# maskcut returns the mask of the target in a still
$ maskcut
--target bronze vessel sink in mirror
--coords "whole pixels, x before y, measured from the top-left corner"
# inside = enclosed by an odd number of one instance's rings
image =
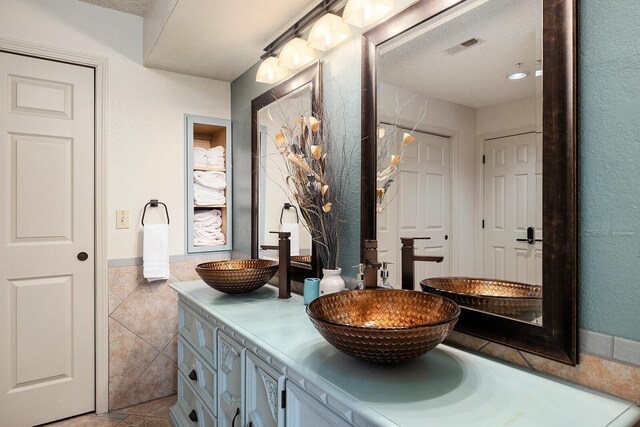
[[[273,260],[253,259],[247,260],[234,260],[214,262],[209,262],[198,264],[195,269],[198,274],[205,283],[211,287],[221,292],[229,294],[240,294],[252,292],[258,289],[267,283],[274,275],[278,269],[278,262]]]
[[[461,306],[526,321],[532,321],[542,315],[542,286],[501,280],[463,277],[438,277],[422,280],[420,284],[423,291],[449,298]]]
[[[311,302],[307,307],[307,313],[314,326],[327,341],[339,350],[349,355],[372,363],[385,364],[398,363],[418,357],[432,349],[442,342],[456,324],[461,310],[455,302],[440,296],[411,290],[367,289],[341,292],[322,296]]]

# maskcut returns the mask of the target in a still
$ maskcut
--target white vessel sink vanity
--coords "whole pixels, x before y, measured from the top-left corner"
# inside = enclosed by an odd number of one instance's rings
[[[376,366],[355,359],[341,353],[322,338],[308,319],[302,297],[295,295],[286,300],[277,299],[277,289],[266,286],[250,294],[233,296],[214,291],[201,280],[170,285],[179,293],[178,402],[171,410],[172,424],[185,427],[270,426],[466,426],[630,426],[640,419],[640,408],[631,403],[568,383],[527,372],[481,356],[443,345],[415,360],[399,365]]]

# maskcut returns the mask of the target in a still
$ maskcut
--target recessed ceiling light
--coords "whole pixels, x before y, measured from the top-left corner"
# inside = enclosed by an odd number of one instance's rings
[[[522,69],[522,63],[517,63],[516,66],[516,70],[506,75],[506,78],[510,80],[518,80],[526,78],[530,73],[527,71]]]
[[[523,71],[518,71],[507,75],[506,77],[511,80],[517,80],[525,78],[529,75],[529,72]]]

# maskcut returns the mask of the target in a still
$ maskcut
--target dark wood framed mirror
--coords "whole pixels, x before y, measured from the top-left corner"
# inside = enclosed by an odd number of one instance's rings
[[[251,258],[277,258],[277,235],[269,233],[286,223],[288,227],[293,227],[292,239],[292,255],[290,273],[291,279],[300,282],[309,277],[320,277],[321,268],[318,256],[306,230],[300,221],[304,221],[299,210],[288,196],[281,173],[283,169],[277,163],[280,156],[276,152],[273,138],[279,130],[283,118],[292,119],[296,116],[317,114],[318,106],[322,105],[322,65],[318,61],[255,98],[251,102],[252,149]],[[272,219],[280,220],[275,224]]]
[[[468,211],[476,210],[472,228],[462,226],[459,219],[465,213],[460,182],[444,186],[439,178],[437,187],[452,196],[446,198],[447,212],[445,216],[459,222],[442,232],[443,238],[453,249],[447,249],[444,258],[453,254],[444,276],[486,277],[520,283],[518,273],[505,273],[505,263],[515,262],[516,258],[501,258],[501,265],[478,240],[499,228],[508,229],[487,217],[487,206],[515,217],[510,238],[511,252],[533,257],[531,267],[523,267],[533,275],[528,281],[541,289],[541,316],[533,322],[464,305],[456,330],[572,365],[578,364],[578,328],[577,167],[576,0],[421,0],[362,35],[362,156],[361,239],[381,240],[378,224],[382,209],[378,200],[381,193],[379,155],[384,125],[402,136],[405,131],[416,138],[450,140],[451,152],[462,144],[463,134],[451,126],[429,123],[422,128],[418,117],[411,124],[404,119],[392,121],[382,110],[399,110],[403,105],[380,105],[381,99],[389,99],[388,88],[394,81],[406,90],[409,78],[384,68],[394,66],[406,73],[413,69],[427,99],[426,118],[444,102],[474,115],[470,162],[455,164],[447,174],[455,180],[470,167],[476,168]],[[531,126],[513,125],[508,131],[480,133],[480,121],[486,119],[490,108],[513,115],[518,102],[524,106],[523,97],[531,97],[534,111]],[[529,175],[512,170],[504,176],[494,173],[499,151],[503,160],[523,163],[526,156],[536,159]],[[410,182],[399,175],[393,184],[399,194],[397,203],[410,205],[400,193],[410,187],[420,188],[422,181]],[[523,89],[519,95],[508,94],[499,101],[481,98],[483,88],[496,97],[507,84]],[[533,193],[517,198],[522,175],[538,181]],[[498,78],[482,80],[484,65],[467,61],[474,57],[486,58]],[[530,21],[538,29],[524,38],[510,32],[525,27],[536,10],[540,21]],[[512,205],[502,201],[499,209],[495,190],[498,180],[504,184],[502,196],[516,195]],[[519,220],[518,203],[525,204],[536,204],[529,219]],[[530,134],[530,141],[509,149],[505,138],[519,138]],[[505,31],[484,35],[483,29],[500,28],[492,19],[502,15]],[[417,210],[436,205],[439,198],[428,198]],[[493,46],[503,46],[505,53],[481,53]],[[525,45],[534,47],[531,56],[520,60]],[[413,53],[433,52],[433,56],[415,60]],[[474,252],[469,261],[463,260],[462,247]],[[512,66],[511,70],[499,71],[504,58]],[[466,91],[463,81],[478,78]],[[391,151],[404,149],[401,138]],[[424,154],[421,148],[415,148],[415,160]],[[459,79],[452,81],[438,80],[444,75]],[[423,146],[437,148],[440,142],[429,142]],[[424,256],[436,249],[423,246]],[[530,7],[534,12],[512,9],[517,7]],[[416,280],[434,276],[417,273]],[[522,45],[507,44],[512,40],[522,40]],[[416,237],[398,232],[393,237]],[[436,153],[443,159],[448,147]],[[477,93],[479,98],[469,100],[469,93]],[[516,177],[511,191],[509,184],[512,175]],[[521,77],[521,82],[504,83]],[[480,26],[472,19],[483,19]],[[512,69],[521,74],[513,77]],[[402,155],[401,166],[408,155]],[[395,245],[389,252],[398,252]]]

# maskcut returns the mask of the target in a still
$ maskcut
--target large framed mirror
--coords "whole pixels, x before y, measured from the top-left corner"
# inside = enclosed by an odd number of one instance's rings
[[[574,0],[421,0],[363,35],[362,76],[362,239],[378,239],[379,259],[390,263],[391,282],[398,288],[408,267],[415,269],[415,281],[407,286],[451,297],[463,307],[457,330],[569,364],[577,364],[577,215],[575,5]],[[430,262],[401,262],[401,238],[429,238],[415,240],[415,254]]]
[[[291,261],[290,278],[301,283],[306,277],[319,277],[321,267],[302,213],[292,198],[286,181],[285,166],[274,139],[283,127],[297,122],[299,118],[317,114],[317,107],[321,105],[322,87],[321,63],[317,62],[252,100],[251,110],[252,118],[252,207],[251,252],[252,258],[278,259],[278,237],[275,231],[286,231],[291,233]]]

